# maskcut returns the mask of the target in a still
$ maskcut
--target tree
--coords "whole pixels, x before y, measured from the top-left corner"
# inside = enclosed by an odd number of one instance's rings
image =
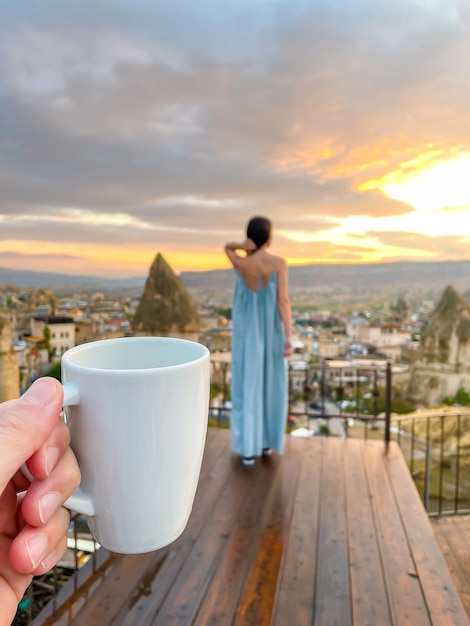
[[[442,399],[442,404],[450,406],[470,406],[470,393],[460,386],[454,396],[448,396]]]
[[[409,308],[408,304],[406,300],[403,296],[399,296],[399,297],[396,303],[391,305],[391,309],[393,316],[394,321],[398,323],[403,323],[408,318],[409,314]]]
[[[232,318],[232,308],[230,307],[219,307],[215,309],[215,313],[220,317],[222,317],[230,321]]]
[[[49,370],[46,375],[57,379],[57,380],[61,381],[61,362],[57,361]]]
[[[46,325],[44,328],[43,332],[44,344],[44,348],[47,350],[48,354],[49,361],[51,360],[53,355],[55,351],[51,344],[50,340],[51,336],[50,328]]]

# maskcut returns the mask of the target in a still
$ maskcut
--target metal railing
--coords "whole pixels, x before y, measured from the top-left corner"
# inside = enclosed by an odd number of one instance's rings
[[[380,365],[364,367],[348,364],[343,365],[325,360],[322,364],[310,365],[294,362],[289,365],[288,376],[289,402],[286,416],[287,430],[302,428],[314,434],[332,434],[340,436],[383,437],[385,442],[390,442],[392,372],[391,363],[387,361]],[[211,403],[209,411],[209,423],[214,426],[229,427],[231,406],[230,397],[230,364],[226,362],[218,363],[216,383],[219,395]]]
[[[67,535],[67,551],[62,560],[48,573],[39,577],[35,577],[20,603],[12,626],[27,626],[33,623],[34,619],[46,605],[54,601],[62,588],[89,560],[94,570],[99,546],[94,540],[89,530],[85,519],[77,514],[71,516],[71,521]],[[75,588],[80,583],[75,575]]]
[[[470,409],[453,410],[443,413],[423,413],[416,417],[392,417],[392,368],[390,362],[371,368],[347,365],[339,368],[336,361],[333,368],[327,360],[320,365],[310,365],[299,370],[294,362],[289,368],[289,403],[287,429],[303,428],[313,434],[332,434],[343,436],[383,438],[387,445],[393,438],[400,445],[429,516],[452,515],[470,513]],[[224,364],[221,389],[223,397],[222,406],[212,406],[210,415],[215,425],[228,427],[230,417],[228,364]]]
[[[453,411],[434,413],[424,413],[415,417],[393,418],[391,433],[399,444],[404,454],[429,516],[453,515],[470,513],[470,410]]]

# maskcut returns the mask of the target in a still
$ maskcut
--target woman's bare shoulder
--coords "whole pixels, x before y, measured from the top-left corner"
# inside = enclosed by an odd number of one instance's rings
[[[278,271],[278,266],[280,266],[282,261],[281,257],[268,252],[264,251],[263,255],[259,257],[258,262],[258,266],[261,270],[263,274],[270,274],[274,271]]]
[[[287,264],[284,258],[280,256],[275,255],[271,255],[273,258],[273,267],[275,268],[276,272],[282,271],[287,268]]]

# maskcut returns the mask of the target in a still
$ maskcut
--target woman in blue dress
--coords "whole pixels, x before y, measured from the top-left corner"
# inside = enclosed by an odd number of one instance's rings
[[[266,217],[253,217],[248,224],[244,243],[227,243],[224,250],[237,273],[232,310],[233,329],[232,334],[231,392],[232,401],[231,428],[232,450],[241,456],[244,465],[253,465],[256,457],[275,451],[282,454],[287,413],[288,391],[285,357],[293,353],[291,321],[291,310],[288,292],[288,270],[285,260],[268,252],[271,239],[271,222]]]

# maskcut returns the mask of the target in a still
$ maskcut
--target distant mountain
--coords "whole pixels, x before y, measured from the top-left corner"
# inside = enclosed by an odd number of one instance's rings
[[[461,289],[470,288],[470,260],[468,261],[424,262],[400,262],[369,264],[321,264],[298,266],[290,266],[289,271],[289,285],[291,289],[302,289],[327,290],[338,288],[346,288],[354,290],[366,290],[378,287],[405,287],[413,285],[425,287],[433,285],[438,286],[442,284],[459,283]],[[184,272],[180,275],[187,288],[210,291],[222,290],[233,287],[235,272],[230,269],[205,272]]]
[[[440,289],[450,284],[462,292],[470,289],[470,260],[462,261],[415,261],[368,264],[319,264],[299,266],[290,266],[289,271],[289,285],[291,290],[321,291],[326,292],[336,289],[349,290],[357,292],[374,291],[387,288],[396,291],[403,289]],[[14,270],[0,267],[0,283],[22,287],[47,287],[57,292],[88,291],[93,290],[123,292],[140,296],[145,288],[146,276],[111,279],[102,277],[69,275],[64,274]],[[179,275],[186,287],[191,291],[210,294],[227,293],[233,289],[236,273],[231,269],[225,270],[183,272]]]
[[[83,275],[75,275],[17,270],[0,267],[0,285],[11,285],[21,287],[46,287],[59,292],[101,290],[113,290],[125,288],[133,288],[137,287],[142,291],[145,283],[146,277],[132,277],[113,279],[108,278]]]

